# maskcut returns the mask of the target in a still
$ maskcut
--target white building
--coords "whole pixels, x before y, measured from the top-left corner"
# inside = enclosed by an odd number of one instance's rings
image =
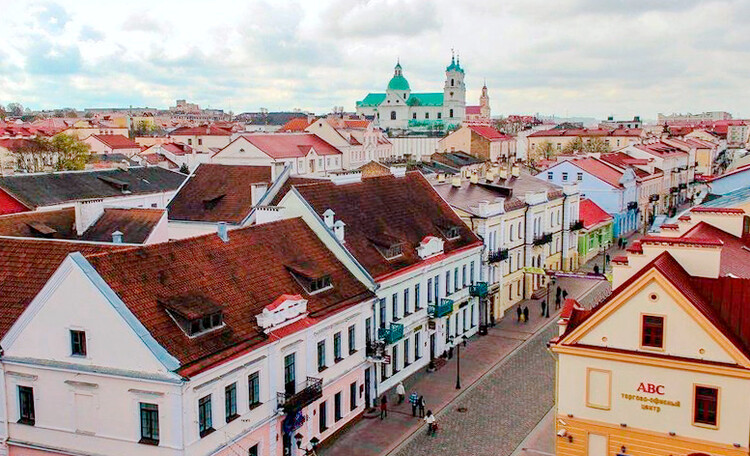
[[[312,122],[305,130],[318,136],[342,152],[343,169],[355,169],[371,161],[385,161],[395,158],[393,145],[386,135],[370,121],[359,119],[350,119],[331,116],[327,118],[319,118]]]

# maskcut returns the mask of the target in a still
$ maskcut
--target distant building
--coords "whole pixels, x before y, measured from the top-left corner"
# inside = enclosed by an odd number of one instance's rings
[[[209,124],[197,127],[181,127],[174,130],[169,135],[174,141],[186,144],[192,147],[198,152],[215,152],[228,145],[232,138],[232,132],[228,130]]]
[[[121,135],[91,135],[83,141],[85,143],[89,145],[93,154],[111,154],[116,153],[124,155],[128,157],[132,157],[140,153],[141,149],[139,145],[125,136]]]
[[[614,120],[614,116],[609,116],[607,120],[600,122],[599,127],[602,128],[607,128],[618,129],[622,128],[631,129],[635,128],[639,129],[642,128],[643,124],[639,116],[635,116],[632,120]]]
[[[515,161],[516,155],[516,139],[500,132],[495,127],[487,125],[480,125],[466,124],[457,130],[452,132],[447,136],[441,139],[438,144],[438,149],[443,152],[456,151],[462,151],[479,158],[495,162],[502,161],[506,162],[511,161]]]
[[[667,115],[659,113],[656,121],[660,124],[671,121],[709,122],[723,120],[731,120],[732,116],[730,113],[722,111],[709,111],[696,114],[689,113],[681,114],[683,113],[675,114],[675,113]]]

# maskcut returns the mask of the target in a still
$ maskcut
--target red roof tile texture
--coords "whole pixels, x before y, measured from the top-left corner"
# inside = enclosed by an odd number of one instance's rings
[[[313,123],[315,119],[309,120],[308,121],[308,117],[296,117],[287,121],[279,130],[281,132],[303,132]]]
[[[587,199],[581,199],[579,203],[579,215],[584,224],[584,228],[589,229],[603,222],[611,221],[614,218],[591,200]]]
[[[620,181],[624,173],[603,161],[595,158],[585,158],[581,159],[572,160],[571,163],[608,184],[615,187],[620,188],[621,186]]]
[[[139,144],[122,135],[92,135],[92,137],[97,139],[113,150],[120,149],[140,149]]]
[[[636,137],[640,137],[642,133],[642,129],[627,129],[623,128],[617,129],[590,129],[585,128],[581,129],[553,129],[541,131],[538,131],[529,135],[529,137],[552,137],[565,136],[596,137],[619,136]]]
[[[356,183],[339,185],[329,182],[294,186],[320,216],[329,208],[335,212],[335,220],[342,220],[345,224],[345,245],[372,276],[376,278],[398,272],[423,261],[417,254],[416,248],[426,236],[435,236],[445,241],[444,253],[448,254],[462,248],[481,244],[481,242],[419,172],[409,172],[403,177],[385,176],[368,178]],[[376,246],[383,243],[401,243],[403,255],[391,261],[386,260]],[[445,230],[450,227],[457,227],[460,235],[456,240],[446,240]]]
[[[345,268],[301,219],[297,218],[232,230],[226,243],[214,234],[125,250],[110,254],[91,255],[86,258],[158,342],[181,362],[180,374],[188,376],[263,342],[268,339],[256,322],[256,316],[283,294],[298,294],[308,300],[308,310],[311,318],[320,319],[374,295]],[[224,327],[192,338],[188,337],[169,315],[163,304],[168,300],[173,304],[182,300],[189,300],[189,296],[204,296],[222,308]],[[292,275],[288,265],[301,264],[331,276],[332,289],[310,295]]]
[[[207,126],[191,127],[181,127],[176,129],[170,133],[170,136],[231,136],[232,132],[229,130],[212,125],[205,125]]]
[[[494,127],[488,126],[473,125],[468,127],[472,130],[471,131],[491,141],[513,140],[515,138],[502,133]]]
[[[224,221],[228,223],[239,224],[249,215],[253,207],[251,189],[253,184],[271,184],[271,168],[267,166],[252,166],[209,164],[201,164],[180,189],[168,206],[170,220],[178,220],[212,222]]]
[[[340,155],[341,151],[336,148],[316,135],[308,133],[278,133],[274,134],[259,134],[243,135],[243,138],[269,156],[274,159],[295,158],[304,157],[309,153],[311,148],[319,155]]]

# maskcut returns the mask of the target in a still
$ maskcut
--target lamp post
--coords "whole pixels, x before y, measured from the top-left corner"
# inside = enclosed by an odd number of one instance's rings
[[[456,389],[461,389],[460,376],[460,345],[458,341],[458,337],[450,336],[449,340],[453,345],[456,349],[457,364],[456,379]]]

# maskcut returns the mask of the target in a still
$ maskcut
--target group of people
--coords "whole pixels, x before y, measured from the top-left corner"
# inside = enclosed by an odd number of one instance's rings
[[[428,424],[428,435],[434,436],[437,429],[436,418],[430,409],[425,412],[426,403],[424,396],[420,395],[414,390],[409,397],[409,403],[411,404],[413,418],[418,416],[421,418]],[[380,401],[380,419],[382,420],[387,417],[387,394],[382,394]],[[396,386],[396,391],[398,398],[398,405],[402,404],[406,398],[406,391],[402,381]]]
[[[516,307],[517,319],[518,322],[529,322],[529,310],[527,306],[520,307],[520,305]],[[559,286],[558,286],[556,290],[555,306],[555,310],[559,310],[562,304],[562,300],[566,298],[568,293]],[[545,299],[540,302],[541,311],[541,315],[544,316],[546,315],[548,305]]]

